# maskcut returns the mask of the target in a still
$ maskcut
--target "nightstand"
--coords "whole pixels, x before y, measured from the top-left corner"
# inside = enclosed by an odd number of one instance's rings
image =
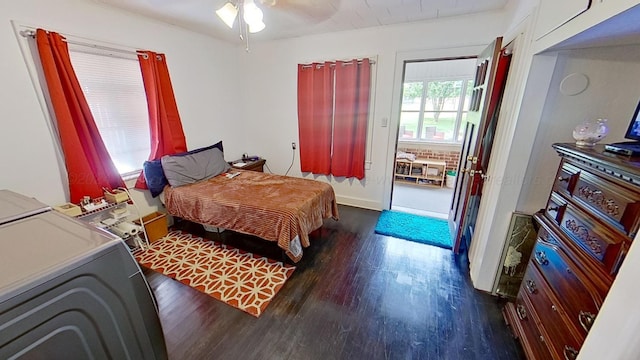
[[[260,159],[255,161],[243,160],[239,159],[241,160],[237,160],[230,162],[230,164],[233,168],[247,170],[255,171],[259,172],[263,172],[263,168],[266,161],[265,159]],[[246,164],[243,166],[239,166],[236,164],[240,164],[242,163]]]

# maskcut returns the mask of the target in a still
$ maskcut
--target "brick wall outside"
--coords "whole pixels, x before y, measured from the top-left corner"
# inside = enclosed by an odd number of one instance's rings
[[[398,146],[398,151],[415,154],[417,158],[421,158],[438,160],[442,160],[446,161],[447,167],[446,165],[447,170],[457,170],[457,166],[459,161],[460,155],[460,151],[445,151],[441,150],[419,149],[407,147]]]

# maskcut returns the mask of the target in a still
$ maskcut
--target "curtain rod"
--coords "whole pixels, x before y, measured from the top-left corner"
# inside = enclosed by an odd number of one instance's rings
[[[310,68],[314,66],[314,65],[319,67],[324,66],[326,62],[325,62],[320,63],[302,64],[302,68]],[[375,60],[370,58],[368,59],[371,65],[377,64]],[[338,60],[334,61],[327,61],[331,65],[329,66],[334,66],[336,65],[336,61],[340,61]],[[342,64],[344,65],[351,65],[352,60],[348,60],[349,61]],[[360,59],[362,60],[357,60],[357,61],[360,65],[364,59]]]
[[[106,46],[88,43],[70,40],[63,38],[63,41],[69,44],[87,47],[95,49],[108,51],[119,52],[124,54],[133,55],[142,55],[145,59],[149,56],[145,53],[142,53],[137,51],[120,49]],[[36,31],[32,30],[23,30],[18,33],[24,37],[31,37],[35,39]],[[160,55],[156,56],[157,60],[161,60]]]

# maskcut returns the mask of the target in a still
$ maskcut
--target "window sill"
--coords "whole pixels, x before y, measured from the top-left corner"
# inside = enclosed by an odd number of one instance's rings
[[[123,174],[121,174],[122,179],[126,182],[128,181],[137,179],[142,172],[142,170],[138,170],[130,172]]]
[[[441,151],[452,152],[459,152],[462,148],[462,144],[451,143],[439,142],[441,143],[431,142],[408,141],[398,142],[397,147],[398,149],[421,150]]]
[[[463,144],[460,142],[436,141],[416,140],[399,140],[398,142],[399,144],[408,145],[429,145],[448,146],[452,146],[459,147]]]

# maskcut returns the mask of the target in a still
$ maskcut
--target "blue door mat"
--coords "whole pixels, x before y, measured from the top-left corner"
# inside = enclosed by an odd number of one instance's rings
[[[451,239],[447,220],[438,219],[395,211],[383,210],[376,225],[375,232],[379,234],[441,247],[451,249]]]

